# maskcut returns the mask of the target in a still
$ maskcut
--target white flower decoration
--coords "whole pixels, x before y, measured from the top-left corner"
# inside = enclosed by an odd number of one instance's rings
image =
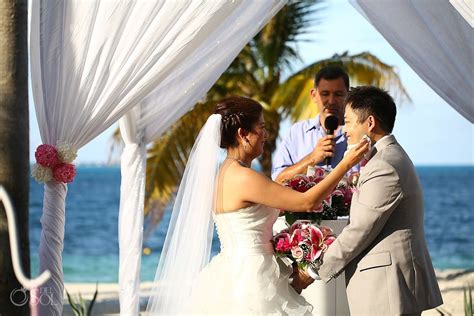
[[[34,164],[32,167],[32,173],[31,171],[32,176],[37,182],[42,183],[46,183],[50,181],[53,177],[52,171],[50,168],[44,167],[38,164]]]
[[[60,160],[64,163],[71,163],[76,159],[77,155],[77,150],[73,148],[70,144],[64,143],[59,143],[57,147],[58,153]]]

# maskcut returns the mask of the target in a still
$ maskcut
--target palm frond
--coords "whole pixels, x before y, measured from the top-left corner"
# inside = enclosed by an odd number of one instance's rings
[[[300,58],[299,54],[295,49],[295,44],[300,40],[302,35],[315,32],[310,29],[320,23],[317,14],[323,9],[319,4],[323,1],[315,0],[309,0],[307,1],[294,1],[282,8],[278,13],[255,37],[249,44],[252,49],[257,61],[258,66],[263,70],[263,76],[260,80],[272,80],[273,76],[285,68],[290,66],[293,61]]]
[[[199,104],[191,111],[186,114],[177,122],[163,135],[154,142],[148,150],[147,161],[145,199],[146,203],[145,210],[146,215],[151,201],[159,201],[161,205],[166,205],[171,199],[178,185],[185,168],[187,160],[195,140],[201,128],[214,109],[208,101],[207,103]]]

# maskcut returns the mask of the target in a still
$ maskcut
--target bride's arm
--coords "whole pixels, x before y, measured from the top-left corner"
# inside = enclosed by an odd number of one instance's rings
[[[304,212],[312,209],[316,209],[323,200],[328,196],[343,177],[349,170],[363,158],[363,154],[367,151],[368,147],[367,143],[361,143],[349,152],[339,164],[320,182],[312,188],[305,192],[301,193],[272,181],[262,174],[251,169],[247,169],[242,172],[239,177],[239,187],[246,189],[239,190],[238,194],[242,195],[242,199],[246,201],[265,205],[276,208],[294,211],[295,212]]]

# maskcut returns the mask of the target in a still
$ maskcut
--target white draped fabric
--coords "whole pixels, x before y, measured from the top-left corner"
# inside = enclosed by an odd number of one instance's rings
[[[415,72],[439,95],[451,106],[469,121],[474,123],[474,82],[473,78],[474,66],[474,30],[452,4],[446,0],[411,0],[391,1],[351,0],[352,5],[377,29]],[[474,8],[471,1],[471,13]]]
[[[120,1],[39,0],[30,2],[30,55],[32,88],[37,118],[42,140],[46,144],[68,143],[78,150],[110,126],[155,89],[161,83],[165,82],[181,63],[185,62],[202,43],[203,35],[209,34],[215,26],[211,21],[219,20],[233,12],[226,1],[150,1],[146,0]],[[66,185],[51,182],[45,185],[45,191],[42,221],[43,228],[40,244],[40,270],[49,269],[53,277],[44,285],[53,296],[52,304],[40,306],[42,315],[62,315],[63,287],[62,254],[64,236]],[[142,164],[143,149],[138,148],[126,151],[129,158],[125,163],[137,166]],[[141,226],[140,218],[132,225]],[[141,203],[137,196],[135,203]],[[242,1],[234,1],[235,6]],[[132,202],[124,200],[125,205]]]
[[[120,266],[119,271],[120,295],[120,307],[122,315],[139,315],[139,286],[140,265],[142,244],[145,171],[146,144],[157,138],[192,107],[196,102],[202,98],[245,45],[287,1],[263,1],[243,0],[241,1],[228,2],[222,8],[222,14],[209,21],[209,31],[198,35],[200,44],[184,59],[175,65],[173,71],[164,81],[159,83],[151,94],[124,117],[120,121],[120,128],[125,145],[121,160],[122,184],[119,223]],[[201,5],[215,5],[213,2]]]

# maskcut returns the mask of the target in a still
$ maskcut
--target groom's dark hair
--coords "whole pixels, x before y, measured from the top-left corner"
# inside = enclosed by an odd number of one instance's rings
[[[358,86],[360,87],[351,88],[345,100],[345,104],[350,106],[357,116],[359,124],[363,122],[371,115],[375,117],[379,124],[381,129],[388,133],[392,132],[394,126],[396,114],[396,106],[394,100],[385,90],[372,86]]]

